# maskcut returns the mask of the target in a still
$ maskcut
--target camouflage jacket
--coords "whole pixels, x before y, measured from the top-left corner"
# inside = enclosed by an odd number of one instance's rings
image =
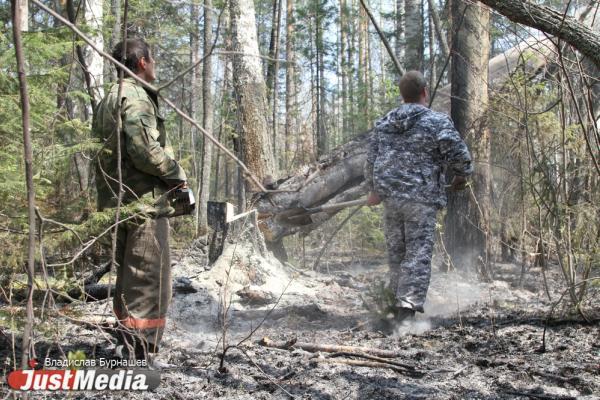
[[[377,122],[370,140],[364,175],[369,189],[380,195],[384,200],[409,201],[434,205],[439,208],[445,207],[447,201],[445,186],[445,169],[449,168],[454,175],[467,176],[472,173],[471,158],[467,147],[447,115],[433,111],[419,104],[407,103],[391,111]]]
[[[122,203],[127,204],[139,198],[157,199],[171,187],[186,180],[186,173],[176,161],[165,131],[164,120],[159,114],[156,96],[147,91],[132,78],[126,78],[123,82],[121,100],[121,166],[124,194]],[[96,182],[98,194],[98,209],[115,206],[118,187],[116,118],[115,113],[118,106],[118,84],[115,83],[97,107],[92,126],[93,135],[104,145],[98,156],[96,168]]]

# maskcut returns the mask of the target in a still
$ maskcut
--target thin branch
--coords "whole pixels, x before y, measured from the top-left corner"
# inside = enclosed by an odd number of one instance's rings
[[[73,263],[88,249],[100,238],[108,233],[112,229],[116,226],[113,224],[105,230],[97,237],[94,238],[87,242],[85,246],[78,251],[68,262],[60,263],[50,264],[47,266],[52,267],[65,266]],[[119,224],[121,224],[139,216],[144,215],[143,213],[137,213],[126,218],[119,221]]]
[[[252,54],[244,52],[238,51],[222,50],[220,50],[213,53],[216,55],[241,55],[251,57],[255,57],[267,60],[267,61],[278,62],[282,62],[287,64],[291,63],[286,59],[278,59],[263,55],[259,54]]]

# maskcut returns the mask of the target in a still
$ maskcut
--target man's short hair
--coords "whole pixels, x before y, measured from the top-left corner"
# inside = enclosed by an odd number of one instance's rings
[[[400,92],[405,102],[417,102],[420,100],[423,89],[425,89],[427,85],[425,78],[421,72],[414,70],[405,73],[401,78],[399,84]]]
[[[138,63],[143,56],[146,60],[150,60],[150,50],[148,44],[142,39],[134,38],[126,40],[126,53],[124,61],[123,58],[123,41],[119,42],[115,47],[112,53],[112,57],[114,58],[133,72],[137,73]],[[116,71],[119,71],[118,66]]]

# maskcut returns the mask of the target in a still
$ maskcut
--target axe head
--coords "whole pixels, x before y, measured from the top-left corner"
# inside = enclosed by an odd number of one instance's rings
[[[235,208],[233,204],[226,202],[219,202],[209,201],[207,205],[207,221],[210,226],[214,229],[219,229],[234,219],[235,213]]]

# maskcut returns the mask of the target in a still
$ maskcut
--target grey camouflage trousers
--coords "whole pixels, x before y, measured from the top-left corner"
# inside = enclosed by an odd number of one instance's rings
[[[386,199],[384,203],[384,225],[390,272],[390,288],[396,296],[396,306],[410,308],[420,312],[424,312],[423,306],[425,302],[431,275],[431,261],[433,249],[437,210],[435,206],[419,203],[413,203],[407,202],[397,203]]]

